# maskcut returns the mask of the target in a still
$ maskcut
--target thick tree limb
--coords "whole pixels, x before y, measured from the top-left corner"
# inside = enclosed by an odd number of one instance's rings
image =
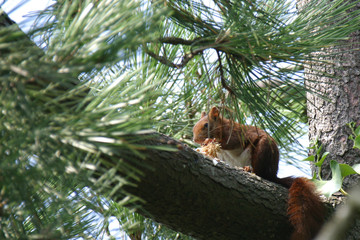
[[[286,214],[288,193],[286,189],[279,185],[269,182],[249,173],[226,166],[222,163],[216,165],[211,161],[188,147],[184,146],[182,150],[175,153],[148,149],[146,153],[148,157],[142,160],[138,159],[140,165],[146,166],[142,170],[145,174],[136,188],[126,188],[129,192],[142,198],[145,202],[138,212],[183,233],[191,235],[199,239],[288,239],[293,229],[288,222]],[[158,135],[153,140],[146,140],[145,144],[156,145],[161,145],[171,140],[168,136]]]
[[[150,148],[145,151],[148,157],[135,161],[144,174],[138,186],[125,189],[130,193],[140,197],[145,201],[137,211],[142,214],[168,226],[177,231],[193,236],[198,239],[289,239],[292,230],[286,214],[288,191],[283,187],[241,170],[229,167],[221,163],[216,164],[190,148],[164,135],[155,134],[153,139],[146,138],[141,144],[159,146],[170,143],[180,149],[175,153]],[[360,224],[357,220],[351,230],[347,232],[347,239],[358,239],[360,233],[359,228]]]

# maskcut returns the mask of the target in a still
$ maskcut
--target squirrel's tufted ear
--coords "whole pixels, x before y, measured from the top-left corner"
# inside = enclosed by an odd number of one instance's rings
[[[201,118],[204,118],[202,117],[206,116],[206,112],[202,112],[201,114]]]
[[[218,119],[219,115],[219,109],[216,107],[212,107],[212,108],[209,113],[209,118],[215,121],[216,120]]]

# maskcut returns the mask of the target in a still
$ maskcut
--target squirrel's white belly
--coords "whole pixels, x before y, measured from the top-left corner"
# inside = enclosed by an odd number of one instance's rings
[[[223,161],[229,165],[233,167],[237,166],[238,167],[251,166],[251,148],[249,147],[245,149],[238,148],[240,149],[228,150],[223,150],[221,149],[217,154],[219,159]]]

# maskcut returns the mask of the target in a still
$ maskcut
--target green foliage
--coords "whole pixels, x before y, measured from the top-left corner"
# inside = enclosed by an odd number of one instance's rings
[[[210,75],[216,75],[215,80],[220,84],[219,89],[227,90],[226,85],[231,89],[234,98],[223,98],[227,105],[234,106],[238,105],[240,99],[242,112],[236,111],[238,116],[243,120],[245,114],[251,116],[255,122],[275,131],[283,121],[287,121],[286,114],[281,113],[278,108],[289,111],[299,117],[303,111],[296,112],[292,101],[283,101],[289,90],[293,90],[299,100],[295,103],[304,105],[305,91],[312,91],[304,86],[302,81],[295,77],[302,68],[303,61],[309,61],[310,54],[332,44],[335,40],[344,39],[352,30],[342,28],[345,23],[343,19],[329,28],[322,28],[333,18],[345,18],[345,12],[350,6],[335,4],[338,8],[330,8],[327,1],[321,1],[306,7],[296,15],[289,1],[257,1],[253,2],[245,1],[217,1],[207,4],[191,1],[168,1],[168,5],[173,11],[171,18],[175,23],[195,35],[190,45],[192,53],[199,51],[208,52],[212,49],[221,53],[218,58],[222,58],[223,67],[225,70],[222,77],[220,70],[215,64],[221,64],[216,58],[212,61],[206,58],[204,64],[209,65]],[[290,136],[292,129],[280,128],[284,131],[275,136],[280,139],[282,135]],[[351,14],[347,19],[354,24],[358,19]],[[259,83],[270,88],[259,88]],[[321,27],[323,31],[314,31]],[[205,97],[211,97],[210,93]],[[168,40],[167,45],[172,43]],[[323,10],[328,14],[323,14]]]
[[[335,161],[333,159],[330,163],[330,167],[332,172],[332,179],[327,181],[325,180],[314,181],[317,186],[320,192],[329,198],[332,194],[340,190],[342,186],[343,177],[341,176],[341,172],[339,164]]]
[[[360,126],[357,126],[356,128],[356,123],[354,122],[350,123],[348,125],[352,132],[352,135],[349,136],[349,139],[353,140],[354,143],[353,148],[360,149]]]
[[[305,93],[314,91],[305,86],[302,77],[303,64],[315,58],[310,53],[335,45],[338,40],[346,39],[349,33],[360,27],[358,11],[346,12],[357,3],[346,5],[339,0],[330,5],[324,0],[304,8],[296,15],[293,6],[286,0],[232,1],[163,1],[108,1],[74,0],[57,1],[39,14],[33,29],[25,36],[15,24],[0,25],[0,151],[2,158],[0,164],[0,237],[12,239],[42,239],[101,238],[109,233],[108,229],[110,216],[116,215],[129,234],[140,231],[149,238],[188,238],[177,233],[160,230],[165,228],[124,209],[125,204],[135,204],[136,197],[130,197],[123,189],[123,185],[134,185],[141,174],[136,165],[136,159],[145,157],[144,150],[153,146],[141,146],[137,142],[151,132],[158,131],[178,138],[191,139],[191,129],[201,111],[207,110],[213,105],[224,106],[225,114],[239,121],[255,124],[269,130],[284,147],[295,141],[295,136],[304,132],[299,122],[305,122]],[[350,174],[351,169],[333,163],[335,174]],[[36,39],[39,48],[29,39]],[[0,12],[2,21],[6,14]]]
[[[31,37],[43,34],[44,29],[49,32],[41,37],[47,37],[47,47],[44,52],[38,48],[14,25],[0,29],[1,33],[0,76],[1,80],[0,149],[2,159],[0,163],[1,221],[0,238],[11,239],[26,239],[30,238],[45,239],[98,238],[106,232],[106,227],[96,227],[95,215],[104,216],[104,206],[94,194],[101,194],[107,198],[112,198],[115,193],[120,197],[123,185],[136,183],[140,172],[134,167],[121,160],[125,158],[145,157],[141,152],[146,146],[136,144],[137,140],[151,131],[156,113],[148,106],[159,96],[149,76],[141,76],[142,67],[133,72],[121,71],[111,74],[112,65],[124,59],[129,54],[135,54],[139,44],[151,38],[151,34],[141,35],[153,30],[164,13],[160,9],[150,14],[141,10],[142,6],[131,1],[110,4],[100,3],[95,7],[91,1],[57,2],[43,14],[50,14],[48,23],[42,28],[32,30]],[[136,200],[123,194],[124,198],[120,204],[128,204]],[[97,24],[101,18],[103,24]]]
[[[310,149],[314,150],[315,154],[308,157],[303,160],[305,161],[309,161],[315,163],[313,164],[319,168],[319,171],[321,171],[321,167],[326,157],[329,153],[330,152],[323,152],[322,149],[322,145],[319,146],[319,144],[317,140],[311,142],[309,148]],[[321,175],[317,176],[321,179]]]
[[[173,240],[180,239],[185,240],[189,240],[194,239],[183,234],[175,232],[163,225],[146,218],[132,210],[125,208],[115,202],[110,203],[110,207],[109,211],[115,216],[122,229],[122,230],[126,232],[128,236],[142,236],[141,240],[142,239],[157,240]]]
[[[329,198],[334,192],[340,191],[345,194],[347,194],[342,188],[342,184],[345,177],[354,174],[360,174],[360,164],[356,164],[350,167],[348,164],[341,164],[333,160],[330,161],[330,166],[332,174],[332,180],[323,180],[321,176],[321,168],[326,158],[329,153],[325,152],[323,153],[322,149],[322,145],[319,146],[318,140],[312,142],[309,148],[314,151],[314,155],[311,155],[303,161],[309,161],[313,163],[318,169],[317,174],[315,173],[313,177],[313,180],[317,186],[318,190],[324,195]],[[349,126],[352,130],[354,135],[348,138],[353,140],[359,137],[360,132],[360,128],[354,129],[355,123],[350,123]],[[356,148],[355,145],[355,140],[354,143],[354,148]],[[320,180],[316,180],[317,177]]]
[[[193,117],[215,105],[224,106],[226,114],[234,119],[264,128],[277,140],[285,152],[301,151],[296,141],[299,135],[305,134],[303,125],[298,124],[307,122],[306,109],[306,92],[322,95],[313,89],[308,89],[303,80],[303,67],[306,62],[313,61],[320,62],[326,55],[322,48],[335,46],[339,40],[347,39],[349,33],[357,29],[359,25],[359,16],[356,11],[352,12],[347,11],[357,3],[346,4],[341,1],[332,2],[334,7],[330,7],[328,1],[313,1],[296,14],[295,5],[289,1],[282,0],[271,1],[191,1],[183,0],[179,1],[164,1],[172,13],[166,20],[165,29],[162,29],[157,41],[148,43],[145,50],[151,57],[150,61],[160,63],[155,67],[163,69],[165,64],[173,76],[167,80],[170,96],[165,100],[170,103],[168,108],[175,110],[163,117],[177,120],[165,128],[165,133],[186,138],[191,137],[190,127],[194,122]],[[316,72],[312,74],[329,75],[325,72]],[[169,99],[178,99],[179,101],[169,101]],[[163,127],[158,130],[164,131]]]

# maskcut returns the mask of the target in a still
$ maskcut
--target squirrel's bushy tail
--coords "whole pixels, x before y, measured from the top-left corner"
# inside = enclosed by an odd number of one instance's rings
[[[319,196],[316,192],[315,186],[309,179],[303,178],[285,177],[287,178],[276,178],[274,182],[278,183],[288,188],[289,188],[288,205],[287,213],[288,213],[290,223],[294,226],[294,231],[292,235],[291,240],[310,240],[314,238],[320,229],[323,224],[325,212],[325,208]]]
[[[314,184],[309,180],[305,178],[294,178],[289,190],[288,211],[289,219],[295,230],[290,240],[309,240],[314,238],[320,229],[323,223],[324,219],[325,209],[323,204],[318,194],[316,194]]]

